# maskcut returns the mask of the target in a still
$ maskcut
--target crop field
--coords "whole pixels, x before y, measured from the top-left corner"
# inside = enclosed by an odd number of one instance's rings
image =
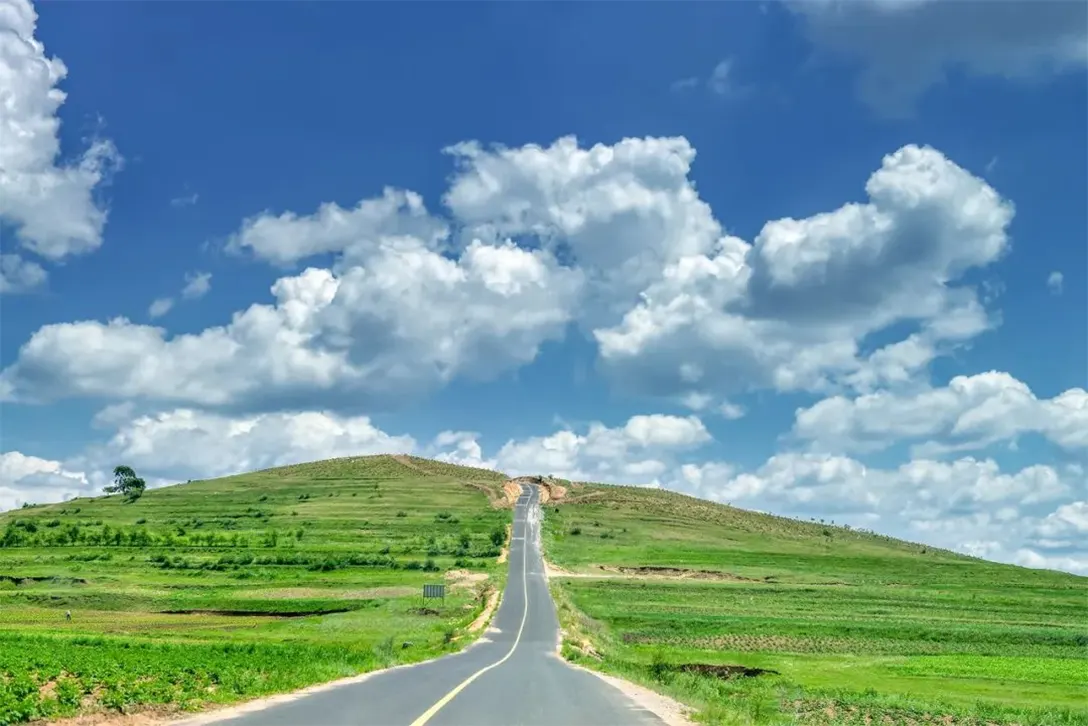
[[[573,484],[565,500],[544,506],[545,555],[557,571],[550,580],[565,631],[564,655],[573,661],[647,684],[695,707],[701,720],[715,724],[906,724],[1059,726],[1088,723],[1088,578],[1000,565],[825,523],[799,522],[708,503],[664,491]]]
[[[0,513],[0,725],[102,711],[193,709],[297,688],[397,663],[418,661],[459,648],[472,636],[467,627],[481,614],[489,592],[504,583],[506,565],[497,564],[511,512],[501,507],[503,475],[407,457],[363,457],[333,460],[151,490],[130,504],[117,495]],[[446,602],[421,600],[422,583],[446,582]]]

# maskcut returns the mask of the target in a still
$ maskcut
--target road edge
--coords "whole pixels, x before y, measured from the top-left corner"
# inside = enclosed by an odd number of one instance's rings
[[[638,706],[654,714],[667,726],[699,726],[692,718],[696,709],[675,699],[639,684],[573,662],[563,657],[562,653],[565,631],[560,621],[554,655],[567,666],[593,675],[618,690]],[[544,579],[554,606],[555,599],[551,591],[551,578],[554,573],[561,577],[544,555],[542,541],[539,548],[544,572]]]
[[[169,726],[201,726],[263,710],[316,694],[342,687],[361,683],[377,675],[397,670],[412,668],[465,653],[482,642],[487,642],[486,634],[495,614],[501,605],[504,592],[500,591],[494,606],[489,612],[484,611],[488,619],[471,632],[466,627],[466,633],[478,636],[456,652],[444,654],[421,661],[396,665],[305,687],[298,690],[261,697],[240,703],[203,711],[184,718],[170,717],[157,722]]]

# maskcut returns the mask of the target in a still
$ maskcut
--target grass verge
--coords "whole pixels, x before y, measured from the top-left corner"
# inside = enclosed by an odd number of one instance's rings
[[[0,514],[0,725],[104,711],[130,712],[148,708],[190,710],[291,690],[395,664],[415,662],[463,647],[476,636],[466,628],[483,611],[489,591],[504,584],[506,567],[497,563],[511,512],[495,505],[503,501],[501,474],[406,457],[359,457],[289,467],[149,491],[133,504],[116,497],[87,498]],[[445,582],[446,601],[421,601],[423,583]]]
[[[565,633],[562,653],[570,660],[646,685],[695,707],[698,720],[712,724],[905,724],[1064,726],[1088,724],[1085,684],[1088,680],[1088,578],[1000,565],[825,523],[801,522],[720,506],[668,492],[597,485],[572,485],[565,500],[545,506],[544,542],[548,559],[569,574],[553,575],[551,585]]]

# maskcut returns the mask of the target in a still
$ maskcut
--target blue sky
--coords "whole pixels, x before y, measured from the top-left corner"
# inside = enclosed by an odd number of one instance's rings
[[[845,522],[1019,564],[1088,572],[1088,393],[1088,243],[1088,19],[1078,3],[869,2],[629,4],[117,3],[31,5],[1,0],[1,63],[12,82],[0,121],[0,272],[1,507],[86,494],[122,461],[160,484],[327,456],[401,449],[515,471],[661,486],[754,508]]]

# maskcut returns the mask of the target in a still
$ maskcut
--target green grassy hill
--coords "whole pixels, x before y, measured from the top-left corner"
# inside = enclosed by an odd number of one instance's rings
[[[1045,726],[1088,723],[1088,578],[997,564],[865,532],[744,511],[661,490],[568,483],[564,498],[545,504],[544,543],[547,558],[556,568],[551,581],[566,633],[564,653],[571,660],[640,681],[696,706],[706,722],[726,724],[1015,724]]]
[[[80,499],[0,513],[0,724],[100,710],[145,707],[192,707],[288,690],[394,663],[419,660],[460,647],[469,636],[464,631],[483,609],[487,593],[505,580],[505,566],[497,563],[511,511],[494,506],[502,499],[502,474],[413,458],[381,456],[331,460],[152,490],[132,504],[117,497]],[[421,584],[445,581],[448,587],[445,605],[430,600],[422,610]]]
[[[0,513],[0,725],[93,711],[195,708],[277,692],[452,651],[468,642],[490,592],[504,583],[506,566],[496,562],[511,514],[503,492],[504,474],[409,457],[376,456],[324,461],[147,491],[135,504],[108,496]],[[720,724],[928,724],[1054,726],[1088,723],[1084,684],[1088,681],[1088,578],[1000,565],[870,533],[740,510],[666,491],[564,482],[544,508],[544,544],[570,659],[644,683],[692,704],[705,722]],[[449,586],[445,604],[420,601],[421,584],[443,581]]]

